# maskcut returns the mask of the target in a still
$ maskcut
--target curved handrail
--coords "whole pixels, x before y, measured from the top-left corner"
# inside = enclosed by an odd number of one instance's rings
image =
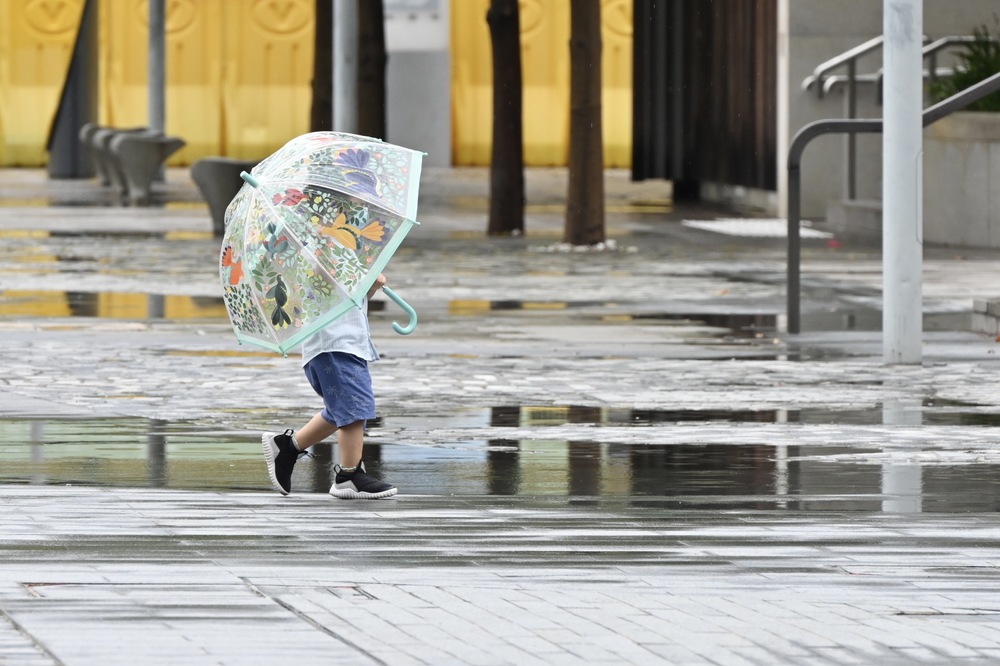
[[[933,54],[943,49],[956,44],[961,44],[975,42],[978,38],[973,35],[963,35],[961,36],[948,36],[937,39],[923,47],[923,55],[926,56]]]
[[[824,93],[822,82],[828,72],[847,64],[868,53],[881,47],[884,41],[884,36],[880,35],[833,58],[821,64],[814,69],[813,73],[803,81],[802,89],[807,92],[815,83],[821,83],[817,88],[819,96],[822,97]]]
[[[881,46],[884,37],[876,37],[835,57],[817,66],[811,75],[803,79],[802,88],[806,92],[819,82],[817,93],[821,99],[838,85],[850,84],[851,75],[828,76],[831,71],[846,65]],[[926,44],[922,50],[923,58],[932,60],[928,70],[928,79],[933,82],[939,76],[936,67],[937,56],[940,51],[956,45],[974,42],[982,38],[972,35],[944,36]],[[875,72],[853,76],[857,83],[873,83],[881,87],[882,69],[878,68]]]
[[[819,65],[810,76],[803,81],[802,87],[806,92],[815,85],[818,98],[822,99],[834,89],[842,85],[846,87],[846,114],[849,119],[856,119],[858,88],[860,84],[873,84],[876,91],[877,102],[881,105],[883,90],[883,71],[881,67],[873,73],[858,74],[858,58],[883,46],[884,40],[883,35],[869,40]],[[973,35],[946,36],[929,43],[929,37],[923,36],[922,59],[929,61],[924,75],[933,86],[941,76],[950,76],[954,69],[938,69],[937,64],[939,52],[954,45],[968,43],[977,41],[980,37]],[[847,133],[847,173],[846,186],[848,199],[854,199],[856,195],[856,163],[857,155],[855,133]],[[839,67],[846,67],[846,74],[833,75],[829,73]]]
[[[924,75],[932,86],[942,74],[949,76],[954,75],[955,67],[945,68],[937,68],[938,52],[950,47],[961,44],[973,43],[981,39],[973,35],[963,35],[959,36],[949,36],[940,38],[922,48],[922,58],[929,61]],[[881,105],[882,95],[882,83],[884,75],[883,68],[879,68],[874,74],[878,92],[878,101]]]
[[[880,133],[883,128],[883,119],[839,119],[815,121],[801,128],[790,144],[787,160],[788,187],[787,224],[787,274],[786,307],[787,331],[795,335],[801,332],[800,302],[800,267],[801,239],[800,235],[801,211],[801,159],[806,146],[814,139],[820,136],[833,133]],[[1000,71],[990,77],[924,110],[922,116],[922,123],[925,127],[1000,90]]]
[[[823,85],[823,95],[827,94],[833,91],[837,86],[844,85],[849,85],[851,82],[851,77],[848,75],[832,75],[825,78]],[[878,72],[873,74],[859,74],[854,77],[855,83],[874,84],[880,84],[881,76]]]

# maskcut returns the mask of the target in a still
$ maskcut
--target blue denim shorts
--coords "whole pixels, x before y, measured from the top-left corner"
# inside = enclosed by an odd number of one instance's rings
[[[349,425],[358,421],[366,421],[375,418],[375,402],[370,373],[366,361],[351,354],[340,352],[325,352],[311,359],[304,367],[304,372],[312,387],[323,399],[325,407],[322,412],[323,418],[338,427]]]

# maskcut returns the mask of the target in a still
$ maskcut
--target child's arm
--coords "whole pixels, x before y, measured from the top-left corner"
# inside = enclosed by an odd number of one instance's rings
[[[367,298],[371,299],[376,292],[387,284],[387,280],[384,274],[379,274],[372,286],[367,294]]]

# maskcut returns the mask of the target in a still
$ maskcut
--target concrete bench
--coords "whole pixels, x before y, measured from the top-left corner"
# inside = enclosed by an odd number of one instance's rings
[[[93,146],[93,136],[101,127],[94,123],[86,123],[81,128],[79,134],[79,139],[83,153],[88,158],[95,168],[97,177],[103,186],[108,184],[106,175],[103,171],[103,164],[99,164],[98,159]]]
[[[126,195],[130,203],[137,205],[147,205],[150,200],[152,182],[158,175],[165,162],[171,155],[185,146],[186,142],[178,137],[165,135],[152,129],[139,132],[121,132],[112,137],[108,145],[108,150],[117,163],[124,181]]]
[[[209,207],[213,225],[213,233],[220,238],[223,234],[225,213],[229,204],[245,183],[240,176],[241,171],[250,171],[258,162],[224,157],[206,157],[194,163],[191,169],[191,176],[201,192]]]
[[[178,137],[167,136],[157,131],[142,127],[136,127],[120,129],[88,124],[81,128],[79,137],[93,161],[99,182],[103,185],[110,187],[134,205],[148,205],[150,198],[152,184],[167,158],[186,144]]]
[[[87,123],[81,128],[79,138],[85,151],[90,157],[95,167],[97,177],[101,185],[112,187],[117,190],[120,194],[125,195],[125,181],[119,165],[115,157],[109,153],[109,141],[119,133],[128,132],[133,133],[147,131],[146,128],[138,127],[118,129],[102,126],[92,123]]]
[[[124,181],[119,168],[109,150],[109,143],[119,130],[106,127],[96,127],[90,135],[90,150],[98,177],[101,184],[113,188],[120,194],[124,194]]]

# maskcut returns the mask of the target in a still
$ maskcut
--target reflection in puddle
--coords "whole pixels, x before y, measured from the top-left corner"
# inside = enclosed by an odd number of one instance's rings
[[[601,306],[605,304],[598,302],[564,302],[552,301],[488,300],[464,299],[449,301],[448,308],[449,313],[453,315],[472,315],[490,312],[522,310],[545,311],[554,311],[565,310],[569,308]]]
[[[709,313],[688,314],[668,313],[661,313],[657,314],[647,314],[634,316],[635,320],[658,320],[688,322],[698,322],[709,327],[727,329],[735,337],[758,337],[764,334],[772,334],[777,330],[778,318],[776,314],[731,314]]]
[[[499,427],[559,426],[569,424],[620,425],[640,426],[645,425],[700,422],[829,424],[846,425],[876,425],[885,423],[884,409],[880,406],[874,409],[835,410],[822,408],[761,410],[688,409],[680,410],[613,408],[576,405],[560,406],[521,406],[494,406],[477,418],[481,424]],[[957,402],[949,405],[942,401],[927,400],[902,411],[916,419],[912,425],[1000,426],[1000,413],[977,411],[978,405]],[[394,425],[403,417],[394,417],[389,424]],[[933,411],[923,409],[933,407]]]
[[[0,239],[84,238],[95,242],[106,241],[120,241],[128,239],[143,241],[154,241],[158,240],[169,241],[210,240],[214,239],[212,232],[187,230],[141,231],[100,232],[68,230],[62,230],[0,229]]]
[[[227,316],[222,297],[187,296],[121,292],[69,292],[0,290],[0,316],[21,317],[25,316],[46,317],[92,317],[120,320],[175,319],[223,319]]]
[[[9,290],[0,290],[0,317],[86,317],[119,320],[140,320],[161,319],[176,320],[199,319],[228,319],[223,297],[151,294],[131,292],[72,292]],[[384,301],[372,301],[369,308],[371,312],[383,311],[386,307]]]
[[[658,312],[626,313],[616,312],[600,316],[603,321],[627,324],[631,322],[672,322],[689,325],[696,325],[719,330],[723,336],[736,339],[767,339],[784,330],[784,316],[774,313],[676,312]],[[550,301],[461,299],[448,302],[448,313],[455,316],[473,316],[504,312],[529,312],[616,309],[621,307],[620,303],[597,301]],[[829,311],[803,313],[802,328],[806,331],[881,331],[882,311],[868,308],[839,306]],[[924,330],[931,331],[971,330],[971,313],[926,313],[923,319]],[[800,351],[803,358],[810,352]]]
[[[920,464],[919,450],[907,450],[901,456],[880,447],[844,444],[797,446],[759,444],[656,444],[534,439],[502,439],[446,442],[439,447],[381,443],[379,429],[394,427],[396,419],[372,422],[372,436],[366,446],[366,465],[410,494],[552,496],[603,499],[626,498],[653,507],[825,511],[1000,511],[1000,476],[994,463],[975,459]],[[266,491],[270,489],[255,432],[232,432],[193,423],[130,418],[126,419],[0,419],[0,483],[114,486]],[[541,408],[508,408],[489,410],[490,423],[499,429],[523,424],[590,423],[603,415],[589,407]],[[326,442],[313,448],[314,458],[297,465],[292,483],[299,492],[326,493],[331,483],[337,447]],[[769,412],[739,414],[741,420],[768,420]],[[669,419],[692,418],[691,412],[670,412]],[[642,422],[621,420],[623,427]]]

